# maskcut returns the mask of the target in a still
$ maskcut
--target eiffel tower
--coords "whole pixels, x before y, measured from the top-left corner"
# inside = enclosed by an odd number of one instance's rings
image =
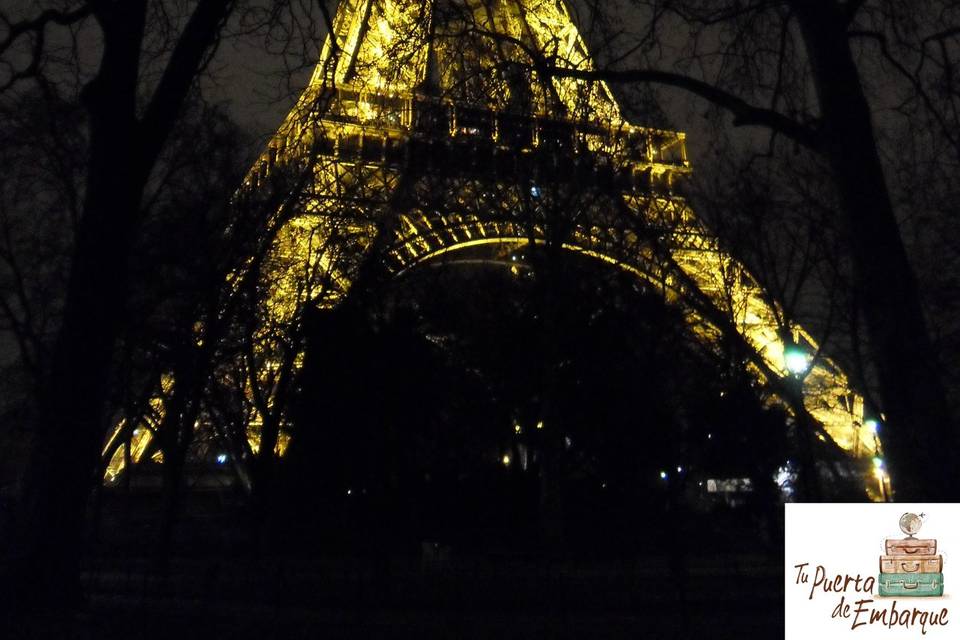
[[[803,429],[843,455],[846,474],[857,474],[871,498],[883,499],[890,479],[869,461],[880,455],[880,442],[864,415],[864,402],[839,367],[821,352],[811,335],[785,317],[781,308],[699,220],[680,193],[689,169],[684,134],[634,125],[625,118],[612,92],[603,82],[559,77],[543,71],[544,65],[590,71],[594,63],[564,0],[342,0],[310,83],[250,172],[238,197],[266,200],[265,194],[297,192],[276,214],[275,234],[263,263],[261,324],[281,327],[296,320],[307,305],[332,308],[342,302],[373,263],[381,272],[394,275],[480,249],[504,256],[533,245],[557,248],[603,261],[634,275],[684,310],[693,334],[718,350],[724,341],[738,343],[756,380],[774,390]],[[789,346],[799,345],[816,355],[801,381],[791,376]],[[264,418],[252,411],[251,439]]]

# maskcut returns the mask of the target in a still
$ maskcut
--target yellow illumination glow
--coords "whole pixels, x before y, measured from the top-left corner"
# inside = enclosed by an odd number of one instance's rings
[[[683,199],[668,192],[676,178],[689,172],[683,134],[628,124],[606,83],[571,79],[547,79],[525,71],[523,91],[503,71],[504,67],[531,68],[530,50],[560,67],[589,70],[595,66],[563,0],[444,4],[445,11],[434,11],[437,3],[414,0],[345,0],[339,4],[332,31],[310,83],[244,184],[254,189],[279,166],[304,166],[310,157],[310,185],[291,212],[279,207],[272,220],[276,231],[262,265],[255,373],[250,377],[263,387],[271,407],[277,363],[283,361],[282,332],[300,322],[307,307],[333,308],[343,300],[375,242],[385,240],[383,261],[396,275],[456,251],[488,244],[512,248],[546,244],[544,223],[523,224],[517,214],[530,199],[530,186],[479,174],[460,178],[444,203],[431,184],[421,185],[405,173],[408,142],[429,135],[442,143],[476,140],[488,145],[506,146],[504,112],[522,108],[531,134],[515,151],[527,155],[544,146],[550,126],[562,121],[584,153],[631,176],[645,176],[665,189],[628,188],[601,207],[664,229],[669,265],[634,232],[593,212],[562,241],[564,249],[611,264],[659,289],[667,301],[683,306],[690,330],[707,344],[720,345],[725,327],[715,325],[690,298],[694,293],[728,318],[774,378],[791,373],[781,331],[784,314],[744,269],[702,225]],[[790,327],[816,355],[803,380],[804,406],[840,448],[865,460],[880,453],[879,439],[863,420],[863,399],[836,364],[819,352],[817,342],[799,326]],[[254,454],[259,450],[263,417],[253,405],[248,382],[244,401],[249,415],[247,437]],[[175,381],[166,375],[149,405],[160,416]],[[153,432],[145,428],[130,437],[138,456],[143,455]],[[536,206],[550,206],[551,187],[537,180]],[[429,206],[410,203],[419,188],[438,196]],[[127,433],[121,421],[109,439],[103,455],[116,448],[116,439]],[[275,453],[282,455],[290,439],[283,421]],[[115,477],[122,469],[123,455],[113,455],[107,472]],[[771,375],[759,365],[747,365],[760,385]],[[384,161],[389,145],[398,150],[394,162]],[[240,273],[227,277],[228,286],[239,286]],[[304,354],[296,353],[293,366],[299,371]],[[422,128],[436,116],[437,131]],[[390,228],[390,237],[378,238],[381,228]],[[500,460],[509,467],[509,454]]]

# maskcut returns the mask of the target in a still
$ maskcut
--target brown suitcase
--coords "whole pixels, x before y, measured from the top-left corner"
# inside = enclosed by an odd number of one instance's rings
[[[927,539],[905,538],[903,539],[889,539],[885,540],[885,547],[886,555],[891,556],[905,556],[936,555],[937,543],[936,539]]]
[[[942,573],[942,556],[938,555],[924,555],[914,556],[892,555],[885,555],[880,557],[880,569],[881,573]]]

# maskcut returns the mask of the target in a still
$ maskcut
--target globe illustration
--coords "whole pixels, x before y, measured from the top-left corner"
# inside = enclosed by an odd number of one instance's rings
[[[921,517],[913,513],[904,513],[900,518],[899,523],[900,529],[906,534],[911,537],[919,531],[922,525],[922,521]]]

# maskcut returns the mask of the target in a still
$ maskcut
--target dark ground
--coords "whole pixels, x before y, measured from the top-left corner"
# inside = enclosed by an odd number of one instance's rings
[[[674,577],[661,558],[646,566],[616,566],[570,562],[544,565],[508,558],[467,559],[432,568],[394,558],[383,564],[354,558],[304,560],[277,556],[259,563],[227,558],[178,558],[172,561],[166,579],[130,561],[122,569],[103,559],[86,574],[89,601],[83,611],[71,618],[31,618],[12,637],[109,638],[288,638],[349,637],[486,638],[501,637],[622,638],[645,637],[686,638],[778,637],[782,631],[782,575],[780,567],[756,556],[692,558],[683,577]]]
[[[182,519],[168,563],[161,563],[149,555],[155,541],[155,521],[134,517],[108,500],[104,510],[99,538],[84,561],[85,604],[75,613],[40,611],[3,624],[1,638],[55,638],[87,640],[220,638],[255,639],[318,638],[704,638],[781,637],[783,630],[783,559],[768,551],[751,551],[750,532],[728,531],[731,539],[745,539],[743,550],[704,549],[673,558],[656,547],[639,554],[598,553],[561,557],[505,550],[478,551],[428,545],[412,553],[306,544],[274,533],[254,545],[248,529],[203,505]]]

